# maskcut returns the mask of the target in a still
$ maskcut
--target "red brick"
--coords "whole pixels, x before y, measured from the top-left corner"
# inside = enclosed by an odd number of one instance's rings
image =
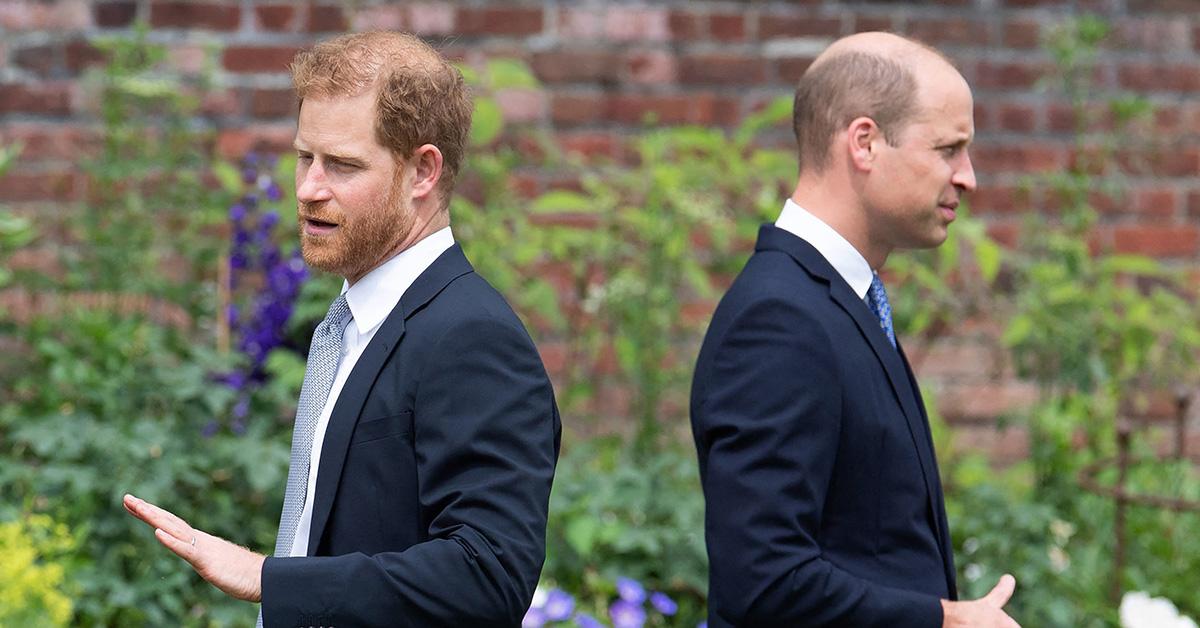
[[[1004,5],[1011,7],[1022,7],[1026,8],[1035,7],[1046,7],[1061,6],[1070,2],[1070,0],[1003,0]]]
[[[1005,22],[1003,29],[1002,43],[1005,47],[1021,49],[1035,49],[1041,45],[1041,22],[1031,19],[1017,18]]]
[[[747,36],[746,18],[741,14],[711,14],[708,18],[709,33],[713,40],[731,42],[744,41]]]
[[[225,49],[222,59],[223,67],[232,72],[239,73],[267,72],[280,73],[286,72],[287,68],[300,48],[289,46],[231,46]]]
[[[1137,225],[1135,226],[1119,226],[1112,229],[1112,239],[1116,252],[1124,254],[1140,254],[1158,257],[1183,257],[1195,255],[1200,241],[1200,233],[1193,225]]]
[[[1030,441],[1027,427],[1007,425],[1000,428],[989,422],[962,423],[955,421],[952,428],[955,447],[966,451],[981,452],[994,464],[1006,465],[1027,460],[1030,449]]]
[[[604,34],[610,39],[616,41],[647,42],[658,42],[670,40],[671,35],[667,10],[649,7],[643,8],[638,8],[626,6],[621,11],[611,10],[604,14]]]
[[[702,19],[697,15],[689,11],[677,11],[670,11],[667,18],[668,22],[668,27],[672,39],[687,41],[704,39],[704,33],[702,27]]]
[[[934,378],[940,380],[977,380],[983,378],[996,378],[1001,373],[1004,362],[1004,354],[985,343],[954,339],[934,343],[924,347],[919,344],[911,348],[906,348],[910,362],[920,379]]]
[[[975,126],[976,132],[992,131],[996,128],[993,124],[993,115],[992,117],[993,108],[984,103],[979,101],[975,101],[973,109],[973,119]]]
[[[691,122],[692,98],[681,95],[656,95],[616,94],[608,100],[606,113],[608,118],[615,121],[631,124],[640,124],[650,119],[659,124],[679,124]]]
[[[1053,132],[1070,133],[1075,131],[1078,118],[1074,106],[1059,103],[1055,103],[1048,106],[1046,115],[1047,119],[1047,129]]]
[[[292,89],[253,89],[250,94],[250,107],[251,115],[258,118],[291,117],[297,115],[298,102]]]
[[[968,196],[968,203],[972,214],[1005,214],[1020,213],[1026,210],[1029,204],[1028,194],[1018,187],[1009,185],[986,185],[980,187]]]
[[[1030,144],[1010,145],[980,144],[973,150],[975,167],[979,172],[994,173],[1008,172],[1017,173],[1029,173],[1050,171],[1060,169],[1065,165],[1065,151],[1060,147],[1042,143],[1028,143]]]
[[[45,115],[66,115],[71,112],[70,91],[68,84],[42,82],[34,84],[0,84],[0,113],[13,113],[18,112]]]
[[[257,125],[253,129],[239,128],[228,128],[221,131],[218,135],[216,143],[217,154],[226,159],[240,159],[252,150],[260,152],[275,153],[282,153],[291,151],[294,138],[294,129],[292,124],[280,126]]]
[[[535,74],[543,83],[604,82],[615,81],[618,77],[620,66],[620,60],[616,53],[605,51],[582,51],[561,49],[535,54],[531,65]]]
[[[992,223],[987,225],[987,233],[988,237],[1008,248],[1015,248],[1019,242],[1020,230],[1020,226],[1009,223]]]
[[[631,82],[643,84],[667,84],[674,83],[679,75],[674,55],[661,51],[642,51],[630,55],[627,62],[627,71]]]
[[[684,84],[755,85],[763,83],[765,79],[765,70],[769,62],[763,58],[725,54],[709,54],[684,57],[680,63],[680,80]]]
[[[1187,17],[1194,17],[1196,10],[1196,5],[1194,0],[1127,0],[1127,7],[1131,15],[1135,15],[1143,13],[1183,13]]]
[[[153,2],[150,7],[150,24],[155,28],[199,28],[223,31],[230,31],[238,28],[241,14],[239,6],[213,3],[170,1],[172,2]]]
[[[794,86],[811,64],[814,59],[810,57],[800,57],[796,58],[781,58],[776,61],[776,69],[779,80],[790,86]]]
[[[514,123],[535,122],[545,119],[548,107],[547,100],[545,93],[539,90],[529,89],[508,89],[497,92],[494,96],[504,116],[505,121]]]
[[[420,35],[448,35],[456,33],[456,12],[453,6],[441,2],[411,3],[408,14],[408,28],[414,33]]]
[[[77,74],[89,68],[103,65],[106,61],[106,56],[101,50],[86,40],[78,39],[70,42],[64,47],[65,57],[65,64],[68,71],[73,74]]]
[[[561,133],[558,138],[560,148],[566,156],[576,155],[588,158],[600,157],[611,158],[617,157],[620,150],[619,141],[610,133],[602,132]]]
[[[1187,92],[1200,91],[1200,65],[1168,64],[1139,63],[1122,65],[1118,70],[1118,80],[1121,87],[1141,91],[1168,91]]]
[[[1036,130],[1036,111],[1032,106],[1014,103],[1009,103],[998,106],[998,123],[1001,130],[1027,133]]]
[[[852,32],[885,31],[893,31],[897,30],[896,19],[891,16],[867,16],[859,15],[854,17]]]
[[[101,2],[93,5],[93,18],[97,26],[104,28],[122,28],[130,26],[133,22],[137,13],[137,2]]]
[[[1014,88],[1027,89],[1034,87],[1037,82],[1046,72],[1047,67],[1043,64],[1016,62],[980,61],[977,66],[975,85],[980,88],[989,88],[1010,89]]]
[[[764,14],[759,17],[758,29],[760,39],[807,37],[833,37],[842,34],[842,18],[834,17],[800,16],[792,14]]]
[[[29,172],[14,170],[0,176],[0,201],[18,202],[27,201],[69,201],[78,199],[78,191],[76,175],[70,171],[48,172]]]
[[[1194,218],[1200,218],[1200,191],[1192,191],[1187,193],[1187,209],[1189,217]]]
[[[58,65],[59,51],[56,47],[48,45],[36,45],[16,49],[10,52],[11,63],[22,70],[43,78],[51,77]]]
[[[608,107],[602,93],[597,92],[593,94],[556,94],[551,97],[551,116],[554,123],[568,125],[597,123],[605,119]]]
[[[1200,150],[1193,145],[1189,144],[1169,147],[1149,152],[1141,157],[1149,174],[1162,177],[1187,177],[1191,178],[1200,177]]]
[[[540,33],[543,29],[543,13],[540,8],[459,8],[456,14],[457,33],[464,35],[511,35],[520,36]]]
[[[309,4],[308,9],[307,30],[311,33],[334,32],[345,31],[348,27],[348,21],[340,6],[324,4]]]
[[[1153,188],[1142,188],[1134,191],[1133,196],[1134,201],[1133,206],[1134,211],[1144,216],[1152,216],[1162,218],[1173,217],[1177,211],[1178,194],[1175,189],[1164,187],[1155,187]]]
[[[907,33],[920,40],[934,46],[949,45],[990,45],[990,33],[985,23],[973,20],[963,19],[916,19],[909,22]]]
[[[1109,38],[1110,45],[1130,50],[1145,52],[1189,52],[1191,43],[1190,30],[1188,23],[1175,19],[1151,18],[1148,19],[1122,20],[1115,25],[1115,36]]]
[[[281,4],[255,6],[255,12],[258,24],[264,31],[292,31],[296,29],[297,18],[295,7]]]
[[[0,145],[19,143],[23,146],[20,159],[22,163],[27,163],[48,160],[77,160],[81,155],[96,147],[97,139],[96,133],[81,126],[33,123],[11,123],[0,127]]]
[[[60,0],[56,2],[43,1],[37,2],[27,0],[23,2],[0,2],[0,30],[8,30],[20,33],[40,31],[63,32],[77,32],[89,29],[92,25],[92,13],[87,2],[80,0]]]
[[[215,90],[209,88],[198,95],[200,99],[200,113],[205,116],[214,117],[235,117],[243,114],[243,100],[238,92],[232,89]]]
[[[945,386],[938,398],[938,407],[947,420],[991,421],[1000,416],[1028,408],[1037,400],[1037,388],[1033,384],[1012,381],[1001,384],[987,383]]]

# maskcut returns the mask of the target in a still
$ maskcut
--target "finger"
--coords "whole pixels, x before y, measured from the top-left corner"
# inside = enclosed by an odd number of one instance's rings
[[[188,562],[192,563],[197,554],[196,548],[191,542],[192,537],[187,540],[182,540],[162,529],[155,529],[155,536],[157,540],[171,551]]]
[[[1010,599],[1015,589],[1015,578],[1008,574],[1004,574],[1000,579],[998,583],[982,600],[997,608],[1002,608]]]
[[[188,523],[172,513],[143,500],[129,495],[126,504],[126,508],[140,519],[153,527],[166,531],[180,540],[189,541],[195,532]]]

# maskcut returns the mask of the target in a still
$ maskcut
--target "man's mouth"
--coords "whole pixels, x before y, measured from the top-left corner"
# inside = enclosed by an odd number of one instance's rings
[[[305,218],[303,221],[305,233],[311,235],[319,235],[331,232],[338,227],[337,223],[329,222],[313,218]]]

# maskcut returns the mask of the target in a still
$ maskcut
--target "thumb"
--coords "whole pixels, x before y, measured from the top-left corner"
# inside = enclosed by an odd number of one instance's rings
[[[1008,574],[1004,574],[1000,579],[998,584],[981,600],[997,608],[1002,608],[1010,599],[1015,589],[1015,578]]]

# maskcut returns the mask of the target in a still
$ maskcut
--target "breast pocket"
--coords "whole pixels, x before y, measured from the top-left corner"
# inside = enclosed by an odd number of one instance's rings
[[[407,438],[411,435],[412,427],[412,411],[404,411],[379,417],[360,420],[356,426],[351,442],[351,446],[353,446],[396,436]]]

